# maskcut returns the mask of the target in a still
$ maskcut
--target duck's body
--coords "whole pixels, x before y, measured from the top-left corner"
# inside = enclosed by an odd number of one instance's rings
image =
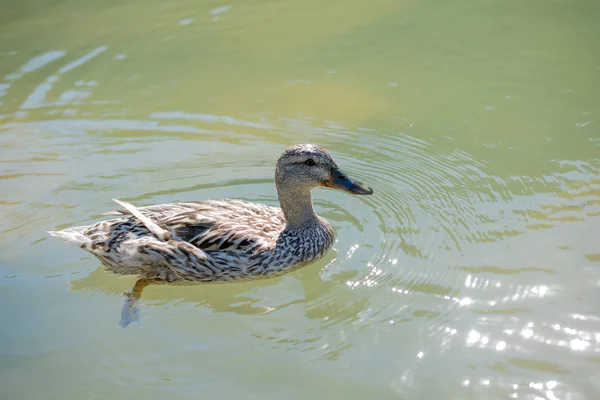
[[[159,205],[136,209],[161,228],[167,236],[159,238],[141,221],[126,210],[106,213],[123,217],[100,222],[88,227],[78,227],[51,233],[87,250],[103,262],[109,270],[117,274],[134,275],[153,281],[174,283],[187,281],[210,282],[255,279],[277,275],[312,262],[322,257],[331,247],[334,241],[334,231],[325,219],[318,217],[309,224],[299,227],[287,227],[285,217],[280,208],[236,200],[225,199],[218,200]]]
[[[197,281],[202,282],[226,281],[273,276],[310,263],[322,257],[331,247],[334,241],[334,232],[329,223],[314,212],[312,200],[312,189],[323,186],[361,195],[373,194],[372,189],[348,178],[325,151],[317,145],[294,145],[285,151],[277,162],[275,178],[281,208],[235,200],[219,200],[160,205],[140,208],[118,201],[126,210],[107,213],[120,218],[103,221],[87,227],[76,227],[50,233],[54,236],[85,249],[101,260],[113,272],[126,275],[136,275],[145,280],[167,282]]]

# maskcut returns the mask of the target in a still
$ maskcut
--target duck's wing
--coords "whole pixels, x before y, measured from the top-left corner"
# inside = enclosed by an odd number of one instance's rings
[[[170,228],[174,238],[188,242],[205,251],[240,252],[250,252],[266,250],[273,245],[281,232],[285,227],[285,220],[280,209],[263,205],[239,201],[225,200],[227,201],[211,201],[195,203],[187,203],[195,206],[194,209],[170,216],[161,221],[162,225]]]
[[[285,227],[285,220],[280,209],[264,205],[235,200],[226,199],[161,205],[136,208],[138,212],[172,234],[173,239],[187,242],[205,251],[238,252],[251,252],[265,250],[272,246],[280,233]],[[106,213],[110,215],[125,215],[132,214],[129,209]]]
[[[227,222],[214,221],[210,222],[188,222],[184,221],[179,223],[171,228],[174,239],[187,242],[205,251],[240,252],[255,251],[263,249],[268,247],[268,241],[254,229]]]

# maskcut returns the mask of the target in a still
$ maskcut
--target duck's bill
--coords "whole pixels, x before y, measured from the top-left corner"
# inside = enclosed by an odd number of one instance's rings
[[[331,177],[329,181],[325,183],[325,186],[331,188],[341,190],[352,194],[359,195],[373,195],[373,189],[366,185],[354,180],[349,177],[338,168],[334,168],[331,173]]]

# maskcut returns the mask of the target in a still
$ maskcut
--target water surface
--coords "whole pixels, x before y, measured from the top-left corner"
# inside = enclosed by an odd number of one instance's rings
[[[183,399],[203,397],[258,399],[596,399],[600,392],[600,40],[600,7],[596,1],[435,1],[393,0],[139,2],[9,0],[0,7],[0,396],[9,399]],[[329,150],[343,169],[375,188],[375,197],[359,198],[323,189],[315,193],[316,210],[334,225],[339,239],[326,258],[295,273],[271,280],[225,285],[181,287],[158,286],[145,289],[140,323],[123,330],[118,323],[123,294],[136,279],[107,274],[92,256],[48,237],[45,231],[96,222],[117,197],[138,205],[228,197],[277,205],[273,176],[274,163],[284,147],[297,142],[315,142]]]

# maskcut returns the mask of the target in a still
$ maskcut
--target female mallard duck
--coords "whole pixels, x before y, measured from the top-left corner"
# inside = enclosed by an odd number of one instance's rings
[[[328,153],[317,145],[303,144],[287,148],[277,162],[275,174],[276,187],[281,208],[228,199],[168,204],[137,208],[129,204],[114,200],[126,209],[105,213],[122,217],[96,223],[92,226],[76,227],[48,233],[65,241],[76,245],[96,256],[114,273],[141,277],[133,291],[138,297],[144,286],[151,282],[183,282],[187,281],[206,282],[244,280],[279,275],[319,259],[330,249],[334,241],[334,231],[328,222],[315,213],[312,202],[312,190],[321,186],[342,190],[355,195],[369,195],[374,192],[371,188],[351,179],[339,169]]]

